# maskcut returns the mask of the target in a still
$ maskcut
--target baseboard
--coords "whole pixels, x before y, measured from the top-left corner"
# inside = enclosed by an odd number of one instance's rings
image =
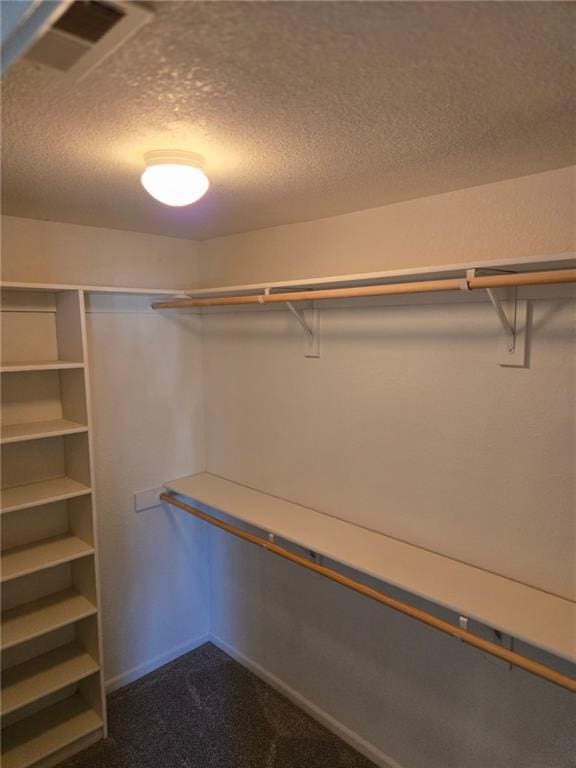
[[[206,634],[189,641],[151,659],[144,663],[110,679],[105,682],[106,695],[130,683],[185,654],[210,641],[210,636]]]
[[[106,681],[105,688],[108,694],[144,676],[207,642],[211,642],[232,658],[279,692],[333,733],[380,768],[403,768],[398,762],[378,749],[318,706],[248,657],[217,636],[206,634],[187,642],[153,658],[142,664]]]
[[[403,768],[399,763],[368,742],[356,733],[337,720],[311,701],[286,684],[257,663],[237,650],[217,636],[211,635],[209,641],[265,682],[275,689],[325,727],[380,768]]]

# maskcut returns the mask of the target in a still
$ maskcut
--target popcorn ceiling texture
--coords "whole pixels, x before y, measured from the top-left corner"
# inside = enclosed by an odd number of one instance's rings
[[[81,83],[62,83],[55,72],[26,61],[18,62],[5,78],[3,118],[3,175],[4,213],[19,216],[200,239],[338,214],[566,166],[573,161],[571,126],[575,90],[572,52],[575,4],[561,2],[437,3],[339,2],[159,2],[151,22]],[[138,182],[145,150],[173,147],[203,153],[212,185],[206,197],[191,208],[169,209],[149,198]]]

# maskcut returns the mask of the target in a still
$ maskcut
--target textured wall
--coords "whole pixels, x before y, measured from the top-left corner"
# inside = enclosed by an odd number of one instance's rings
[[[563,596],[576,598],[574,510],[576,506],[573,466],[576,453],[573,408],[576,397],[576,359],[572,351],[576,333],[574,300],[534,302],[530,369],[501,368],[497,363],[498,322],[489,303],[452,303],[321,310],[321,359],[304,358],[302,330],[288,311],[212,315],[205,318],[207,466],[214,473]]]
[[[367,742],[369,754],[391,768],[573,768],[576,743],[573,726],[573,695],[521,671],[513,670],[454,640],[241,541],[214,531],[211,551],[213,592],[221,598],[212,602],[212,631],[224,649],[257,666],[283,686],[302,704],[311,706],[330,716]]]
[[[575,309],[575,301],[536,301],[530,369],[505,369],[496,364],[497,321],[488,303],[397,306],[321,311],[321,359],[305,359],[301,329],[287,311],[211,315],[205,318],[205,379],[208,471],[344,518],[564,596],[574,593],[574,487]],[[406,768],[572,768],[573,751],[568,693],[490,661],[481,654],[248,546],[215,534],[212,552],[212,632],[225,647],[239,653]]]
[[[208,470],[282,496],[354,519],[439,551],[565,595],[574,589],[574,487],[569,478],[574,461],[574,302],[543,301],[536,304],[530,369],[500,369],[495,362],[497,322],[487,303],[445,306],[407,299],[399,306],[321,312],[321,359],[304,359],[300,329],[287,312],[215,314],[205,319],[205,379]],[[572,768],[575,748],[568,693],[518,671],[512,672],[472,650],[218,532],[212,536],[212,631],[222,646],[252,664],[307,703],[331,717],[404,768]],[[526,256],[575,249],[573,168],[333,218],[209,241],[200,245],[202,284],[213,285]]]
[[[236,236],[213,239],[199,244],[201,285],[225,285],[405,268],[530,256],[576,249],[576,167],[559,170],[505,181],[306,223],[271,228]]]
[[[154,288],[187,288],[195,283],[197,272],[196,246],[194,242],[174,238],[20,218],[2,215],[2,280]]]
[[[199,323],[197,316],[167,318],[151,312],[93,312],[88,315],[88,339],[91,367],[100,552],[106,680],[118,685],[185,651],[208,633],[206,538],[200,524],[182,515],[175,517],[158,508],[135,514],[133,493],[162,485],[164,479],[202,470],[204,464],[202,382]]]

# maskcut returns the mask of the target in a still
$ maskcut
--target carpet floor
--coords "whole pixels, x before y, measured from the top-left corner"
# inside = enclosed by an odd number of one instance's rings
[[[108,699],[109,737],[63,763],[61,768],[374,768],[373,764],[355,751],[262,681],[214,646],[208,643],[110,695]]]

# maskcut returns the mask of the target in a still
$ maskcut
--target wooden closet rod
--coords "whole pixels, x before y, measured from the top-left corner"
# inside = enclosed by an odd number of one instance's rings
[[[263,304],[380,296],[385,295],[468,290],[506,287],[568,283],[576,283],[576,269],[545,271],[445,279],[365,286],[307,290],[278,293],[265,293],[256,295],[201,298],[173,299],[154,302],[151,306],[155,309],[175,309],[179,308]]]
[[[576,692],[576,680],[553,669],[482,638],[469,631],[453,625],[409,604],[396,599],[346,576],[277,545],[271,541],[256,536],[185,503],[167,493],[161,493],[159,498],[212,525],[303,567],[419,621],[444,633],[455,637],[470,645],[570,691]]]

